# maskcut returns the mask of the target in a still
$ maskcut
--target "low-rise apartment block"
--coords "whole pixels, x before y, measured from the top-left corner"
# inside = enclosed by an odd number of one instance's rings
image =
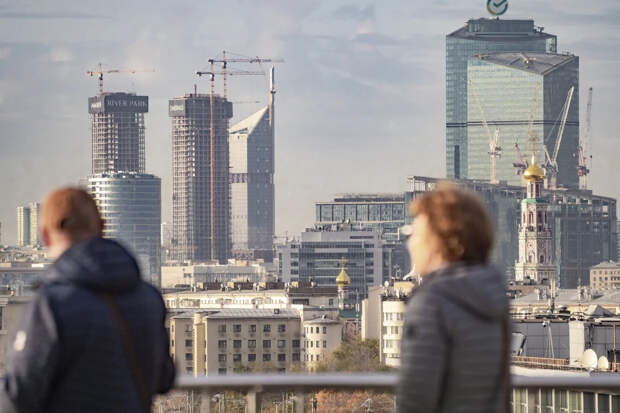
[[[370,288],[369,295],[362,303],[361,335],[363,340],[374,339],[379,341],[380,349],[380,360],[388,366],[395,367],[400,367],[400,349],[405,315],[406,299],[416,284],[411,281],[395,281],[392,285]]]
[[[326,360],[327,356],[341,344],[342,340],[343,324],[336,320],[330,319],[325,315],[311,320],[304,321],[303,325],[304,331],[304,361],[307,369],[312,370],[317,366],[319,362]]]
[[[602,291],[616,289],[620,288],[620,262],[610,261],[603,262],[590,268],[590,288],[595,291]]]
[[[301,321],[299,313],[292,309],[229,309],[210,311],[198,311],[175,316],[170,319],[171,352],[179,371],[192,374],[222,374],[233,373],[236,369],[251,368],[258,365],[266,365],[281,372],[287,372],[294,364],[302,362],[302,343]]]

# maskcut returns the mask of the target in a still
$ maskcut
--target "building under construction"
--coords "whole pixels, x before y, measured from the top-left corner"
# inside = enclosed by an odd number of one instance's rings
[[[102,93],[88,99],[89,112],[92,116],[92,174],[118,171],[144,173],[145,169],[145,134],[144,113],[148,112],[148,97],[127,93],[120,92],[116,93]]]
[[[229,155],[228,138],[228,130],[229,120],[232,116],[232,104],[224,98],[213,94],[213,101],[208,94],[193,93],[169,100],[169,115],[172,119],[173,169],[173,232],[171,258],[178,261],[198,261],[217,260],[224,264],[230,255],[231,244],[230,229]]]

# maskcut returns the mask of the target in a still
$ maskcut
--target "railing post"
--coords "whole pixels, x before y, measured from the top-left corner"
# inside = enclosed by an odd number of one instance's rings
[[[294,400],[295,400],[295,413],[304,413],[305,411],[305,394],[302,389],[298,389],[296,392]]]
[[[200,397],[199,412],[202,413],[211,413],[211,395],[208,391],[204,391],[200,393]]]
[[[258,387],[248,389],[247,396],[247,413],[261,413],[261,393],[262,389]]]

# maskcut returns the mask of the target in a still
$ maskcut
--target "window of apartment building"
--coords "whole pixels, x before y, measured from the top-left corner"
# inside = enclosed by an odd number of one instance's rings
[[[185,332],[192,332],[192,326],[191,324],[187,324],[185,327]]]
[[[236,333],[240,333],[241,331],[241,324],[234,324],[233,327],[233,332]]]
[[[171,339],[171,347],[174,347],[174,339]]]
[[[311,340],[309,341],[310,347],[311,348],[313,348],[313,343],[315,343]]]
[[[221,349],[226,349],[227,347],[227,341],[225,340],[219,340],[218,343],[218,348]]]
[[[292,361],[300,361],[300,353],[292,353]]]
[[[265,324],[263,327],[263,332],[271,332],[271,325],[269,324]]]
[[[310,355],[310,361],[314,361],[314,355]]]
[[[271,340],[263,340],[263,348],[271,348]]]
[[[190,338],[189,340],[185,340],[185,346],[188,347],[192,347],[193,342]]]
[[[174,324],[171,324],[171,328],[170,326],[171,329],[171,332],[174,333]]]
[[[219,354],[218,357],[218,361],[221,362],[226,362],[227,355],[225,354]]]
[[[248,348],[256,348],[256,340],[248,340]]]
[[[319,328],[318,325],[315,329],[316,334],[320,333],[319,332]]]
[[[241,342],[242,344],[241,340],[234,340],[233,343],[233,348],[238,349],[240,349],[242,347]]]
[[[263,362],[266,362],[271,361],[271,354],[263,354]]]
[[[316,348],[319,348],[320,346],[320,342],[318,339],[316,342]]]
[[[325,340],[323,340],[323,348],[326,348],[327,346],[327,341]]]
[[[192,361],[193,359],[193,354],[191,353],[185,353],[185,360],[188,361]]]
[[[186,373],[190,374],[193,373],[193,368],[191,367],[187,367],[186,369]]]
[[[281,332],[286,332],[286,325],[284,324],[279,324],[278,327],[278,332],[283,333]]]
[[[296,339],[292,340],[292,347],[295,348],[299,348],[300,346],[300,340]]]
[[[284,348],[286,345],[286,340],[278,340],[277,343],[278,348]]]
[[[255,324],[253,324],[249,326],[249,332],[251,333],[255,333],[257,330],[257,325]]]
[[[218,370],[218,374],[221,375],[225,375],[227,373],[227,369],[225,368],[219,368]]]
[[[241,354],[233,354],[233,362],[241,362]]]
[[[330,297],[328,304],[329,306],[333,306],[334,304],[334,299],[331,299]]]
[[[255,362],[256,360],[256,354],[251,353],[249,354],[248,355],[248,362]]]
[[[279,354],[278,355],[278,360],[279,362],[283,362],[286,361],[286,354],[281,354],[283,353]]]
[[[323,334],[326,334],[327,333],[327,329],[326,326],[323,326],[322,331]]]
[[[226,325],[224,324],[222,324],[218,326],[218,332],[221,333],[225,333],[226,331]]]

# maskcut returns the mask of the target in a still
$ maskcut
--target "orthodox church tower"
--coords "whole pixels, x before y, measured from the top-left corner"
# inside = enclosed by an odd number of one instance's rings
[[[519,228],[519,255],[515,265],[515,281],[525,281],[529,279],[538,284],[550,284],[552,291],[555,287],[556,277],[556,267],[553,261],[552,238],[551,228],[548,219],[548,201],[542,198],[542,190],[545,173],[536,163],[534,156],[530,165],[525,171],[523,176],[526,181],[527,196],[521,203],[521,224]]]

